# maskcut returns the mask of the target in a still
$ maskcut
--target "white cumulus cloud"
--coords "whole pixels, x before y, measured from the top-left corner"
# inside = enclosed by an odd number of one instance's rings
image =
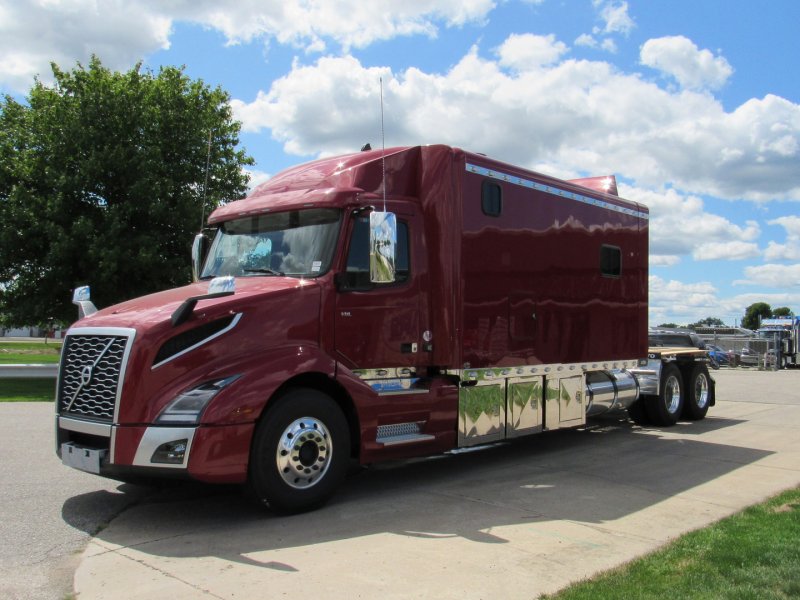
[[[98,55],[107,67],[119,70],[128,70],[146,54],[169,46],[171,20],[158,12],[144,9],[138,2],[98,2],[94,0],[43,1],[29,0],[0,0],[0,85],[14,91],[23,92],[29,90],[37,74],[43,82],[52,81],[50,63],[54,62],[66,69],[72,68],[77,61],[87,63],[92,54]]]
[[[800,261],[800,217],[796,216],[785,216],[772,220],[768,221],[768,225],[780,225],[785,229],[786,235],[786,242],[782,244],[775,241],[770,241],[764,253],[765,260],[770,261],[778,261],[782,260],[793,261]]]
[[[649,278],[649,324],[655,325],[668,321],[676,320],[680,324],[686,324],[717,313],[719,307],[719,301],[717,295],[717,289],[709,282],[687,283],[675,280],[668,280],[652,274]]]
[[[401,3],[390,0],[208,0],[171,0],[167,3],[150,0],[104,1],[90,0],[0,0],[0,86],[19,92],[28,91],[36,75],[49,82],[51,60],[66,68],[78,61],[86,62],[92,54],[98,55],[107,67],[124,71],[151,53],[168,46],[173,24],[178,21],[193,23],[222,32],[229,44],[275,41],[295,46],[308,52],[323,52],[332,45],[345,51],[401,36],[422,35],[434,38],[442,27],[458,27],[468,23],[482,23],[495,6],[494,0],[405,0]]]
[[[707,211],[701,198],[691,195],[685,196],[672,189],[660,191],[642,189],[621,185],[620,190],[622,196],[644,204],[650,208],[650,249],[652,266],[673,266],[678,263],[681,257],[690,255],[696,260],[740,260],[760,255],[756,241],[761,233],[757,221],[749,221],[743,226],[738,225],[723,216],[714,214]]]
[[[554,35],[543,36],[530,34],[511,34],[497,50],[500,64],[514,69],[521,72],[557,62],[560,57],[567,52],[568,48],[563,42],[557,41]]]
[[[729,112],[712,95],[685,90],[669,91],[632,73],[622,73],[606,62],[564,58],[569,49],[550,36],[514,35],[498,47],[496,60],[484,58],[476,45],[446,72],[427,72],[413,67],[393,74],[387,67],[366,66],[353,56],[327,56],[310,63],[297,62],[292,70],[253,99],[235,102],[237,118],[244,119],[247,131],[267,130],[291,152],[302,155],[347,151],[375,138],[370,118],[379,107],[378,77],[384,77],[388,143],[393,144],[446,143],[486,153],[517,164],[550,166],[553,171],[568,170],[589,174],[617,173],[635,181],[636,186],[657,189],[668,184],[687,193],[756,200],[800,199],[800,105],[776,96],[752,99]]]
[[[727,241],[723,242],[705,242],[701,243],[693,250],[692,255],[695,261],[728,260],[742,260],[759,256],[761,253],[757,243],[738,241]]]
[[[629,8],[627,1],[603,0],[593,0],[594,6],[599,9],[599,13],[604,25],[601,30],[603,33],[621,33],[627,35],[635,26],[635,22],[628,12]]]
[[[326,41],[333,41],[347,50],[353,47],[364,47],[376,41],[407,35],[420,35],[435,36],[440,26],[460,26],[468,22],[482,22],[495,5],[494,0],[406,0],[400,3],[389,0],[276,0],[174,0],[166,6],[174,17],[196,22],[222,31],[231,43],[249,42],[261,38],[274,38],[281,43],[288,43],[318,51],[326,48]]]
[[[689,89],[718,89],[724,85],[733,72],[733,68],[723,56],[715,56],[707,49],[700,49],[690,40],[683,36],[669,36],[648,40],[641,48],[640,57],[642,64],[658,70],[675,78],[682,87]]]
[[[774,307],[784,306],[795,307],[800,305],[800,291],[789,290],[777,292],[757,291],[729,296],[721,296],[718,290],[709,282],[688,283],[672,279],[651,275],[649,279],[649,324],[656,325],[666,322],[675,322],[680,325],[686,325],[710,316],[720,318],[728,325],[740,324],[747,307],[756,302],[765,302]]]
[[[800,288],[800,264],[786,265],[769,263],[763,265],[747,267],[744,270],[745,279],[735,281],[735,285],[757,285],[765,287],[778,288]]]

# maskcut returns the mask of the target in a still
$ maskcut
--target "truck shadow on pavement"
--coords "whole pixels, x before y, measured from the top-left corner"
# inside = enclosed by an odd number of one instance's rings
[[[460,537],[482,544],[504,544],[503,525],[571,521],[601,526],[687,492],[773,453],[763,450],[685,439],[682,434],[699,434],[739,424],[740,420],[709,418],[701,422],[680,424],[668,430],[638,427],[626,421],[604,421],[582,430],[558,431],[478,451],[384,464],[362,470],[348,479],[331,502],[315,512],[283,517],[261,510],[245,500],[238,488],[189,484],[172,485],[152,491],[101,530],[88,532],[105,545],[128,548],[157,557],[216,557],[228,561],[284,571],[296,570],[293,566],[274,560],[258,560],[260,553],[383,534],[422,539]],[[112,492],[99,491],[67,499],[61,512],[66,523],[81,529],[85,505],[100,502]],[[141,487],[121,485],[120,492],[141,494]]]

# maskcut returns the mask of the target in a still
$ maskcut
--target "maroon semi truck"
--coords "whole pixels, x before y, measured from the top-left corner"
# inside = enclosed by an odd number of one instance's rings
[[[335,492],[352,460],[364,464],[437,453],[586,424],[587,417],[627,409],[634,418],[667,427],[681,418],[702,419],[715,397],[702,350],[648,347],[648,208],[617,196],[613,178],[564,181],[443,145],[369,151],[315,161],[281,172],[244,199],[221,206],[209,218],[214,241],[198,237],[193,252],[196,282],[96,311],[83,288],[74,294],[82,317],[67,333],[62,353],[56,400],[57,453],[68,466],[123,480],[149,476],[190,477],[204,482],[245,483],[258,500],[280,511],[301,511],[320,505]]]

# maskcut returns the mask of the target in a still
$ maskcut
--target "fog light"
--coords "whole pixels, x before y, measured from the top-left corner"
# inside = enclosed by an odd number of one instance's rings
[[[159,446],[153,454],[151,461],[152,463],[171,464],[183,464],[186,453],[188,443],[188,439],[182,439],[165,443]]]

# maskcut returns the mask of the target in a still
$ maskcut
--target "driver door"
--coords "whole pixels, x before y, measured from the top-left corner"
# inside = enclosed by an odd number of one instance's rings
[[[411,249],[421,247],[414,243],[414,235],[422,235],[411,205],[399,210],[393,205],[397,218],[397,239],[396,280],[391,283],[371,283],[369,269],[369,214],[355,216],[351,225],[345,271],[339,275],[335,311],[335,342],[337,357],[349,369],[383,369],[418,366],[424,361],[421,314],[421,295],[416,257]]]

